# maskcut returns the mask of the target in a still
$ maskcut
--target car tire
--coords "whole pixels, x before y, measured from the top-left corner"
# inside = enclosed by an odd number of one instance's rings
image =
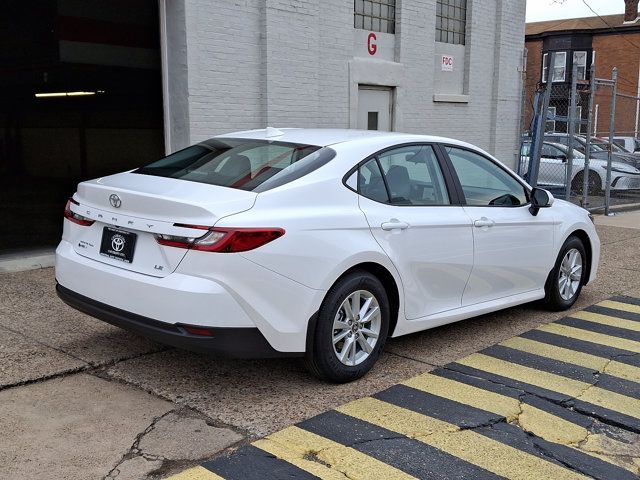
[[[579,296],[582,288],[587,277],[587,259],[585,247],[580,239],[575,236],[570,236],[563,245],[558,256],[553,269],[550,273],[545,286],[545,294],[544,303],[550,310],[557,311],[561,311],[569,309],[575,302]],[[579,272],[575,269],[579,262],[580,267]]]
[[[390,320],[390,306],[386,291],[379,279],[370,273],[363,270],[356,270],[340,278],[327,293],[318,312],[312,338],[305,356],[305,365],[312,374],[323,380],[335,383],[344,383],[353,381],[365,375],[372,367],[380,355],[387,338]],[[349,312],[357,300],[361,309],[357,312]],[[342,335],[342,340],[334,341]],[[371,352],[366,352],[364,346],[368,348]]]
[[[602,194],[602,180],[600,176],[597,172],[591,171],[590,170],[588,180],[588,194],[598,196]],[[584,171],[579,171],[575,176],[572,182],[572,190],[578,194],[583,195],[583,187]]]

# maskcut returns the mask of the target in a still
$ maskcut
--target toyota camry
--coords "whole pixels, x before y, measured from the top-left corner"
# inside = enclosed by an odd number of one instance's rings
[[[568,309],[576,300],[583,286],[595,278],[601,246],[588,211],[531,187],[488,153],[462,141],[430,136],[348,130],[282,129],[269,128],[214,137],[134,170],[80,183],[65,207],[63,236],[56,252],[57,294],[70,306],[125,329],[177,347],[241,358],[301,356],[312,373],[327,381],[346,382],[362,376],[372,367],[389,337],[397,337],[520,304],[540,300],[553,310]]]

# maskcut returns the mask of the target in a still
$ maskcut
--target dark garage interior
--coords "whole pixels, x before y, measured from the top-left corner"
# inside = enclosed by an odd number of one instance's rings
[[[0,18],[0,199],[0,252],[55,246],[61,235],[63,210],[66,199],[73,194],[79,181],[131,169],[161,157],[164,151],[158,2],[146,0],[8,0],[3,3],[3,14]]]

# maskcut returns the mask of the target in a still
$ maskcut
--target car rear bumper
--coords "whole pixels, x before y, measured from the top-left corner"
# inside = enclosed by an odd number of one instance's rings
[[[273,349],[279,352],[293,354],[305,351],[308,321],[321,303],[324,292],[311,289],[234,254],[215,255],[207,252],[189,252],[176,270],[165,277],[154,277],[103,263],[76,253],[70,242],[63,240],[56,250],[56,281],[67,290],[97,303],[124,313],[128,317],[149,319],[171,331],[180,324],[224,331],[257,329]]]
[[[189,350],[228,357],[237,358],[272,358],[286,356],[298,356],[303,354],[287,353],[278,352],[274,350],[257,328],[205,328],[211,335],[198,335],[190,334],[186,329],[187,325],[177,324],[169,324],[119,309],[91,299],[68,289],[57,283],[56,288],[57,295],[68,305],[91,316],[116,326],[162,343]]]

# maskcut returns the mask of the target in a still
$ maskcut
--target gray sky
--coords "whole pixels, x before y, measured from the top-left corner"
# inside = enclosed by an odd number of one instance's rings
[[[527,22],[561,19],[569,18],[595,16],[582,0],[527,0],[527,14],[526,18]],[[603,15],[622,13],[624,12],[624,0],[585,0],[598,14]]]

